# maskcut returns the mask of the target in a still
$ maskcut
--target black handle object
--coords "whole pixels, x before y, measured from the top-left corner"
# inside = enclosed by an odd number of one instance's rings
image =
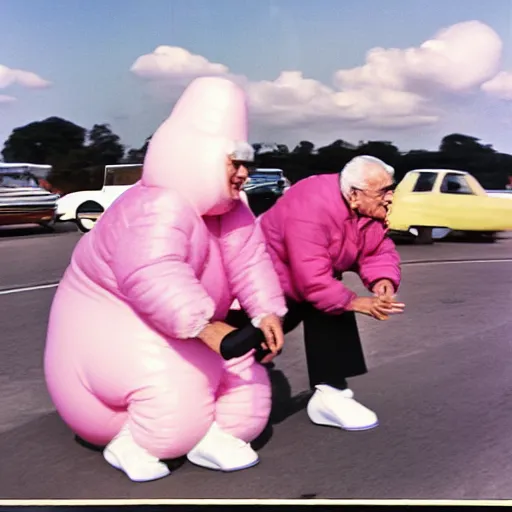
[[[240,357],[246,354],[251,350],[258,347],[265,341],[265,337],[262,331],[251,324],[243,328],[231,332],[224,337],[220,345],[220,353],[225,360],[229,360],[233,358]]]

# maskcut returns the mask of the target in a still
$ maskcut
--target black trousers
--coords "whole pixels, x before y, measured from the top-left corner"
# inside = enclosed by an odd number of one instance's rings
[[[320,384],[326,384],[339,389],[345,389],[347,385],[346,379],[367,373],[367,369],[356,320],[355,313],[347,312],[337,315],[330,315],[316,309],[309,303],[300,303],[287,299],[288,312],[284,319],[283,329],[285,334],[293,330],[303,321],[305,349],[308,373],[311,389]],[[231,310],[225,322],[235,327],[240,328],[251,322],[244,310]],[[257,359],[261,360],[264,355],[260,353]]]

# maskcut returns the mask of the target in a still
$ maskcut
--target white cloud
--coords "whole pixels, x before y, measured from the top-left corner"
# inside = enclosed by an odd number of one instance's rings
[[[222,64],[212,63],[202,56],[193,54],[183,48],[167,46],[158,46],[152,53],[143,55],[137,58],[131,68],[132,72],[140,77],[154,80],[171,79],[189,79],[206,74],[211,75],[219,75],[228,73],[228,68]]]
[[[312,78],[304,77],[300,70],[284,70],[275,80],[251,81],[244,77],[236,77],[246,88],[253,113],[260,123],[270,127],[296,129],[301,127],[315,129],[344,126],[369,128],[380,127],[397,129],[437,123],[447,111],[445,107],[451,95],[469,93],[482,89],[490,93],[506,89],[512,98],[512,75],[498,75],[503,43],[495,30],[478,21],[469,21],[456,24],[441,30],[430,39],[417,46],[403,49],[374,48],[368,51],[364,65],[349,69],[340,69],[334,72],[332,84],[325,84]],[[141,56],[134,63],[131,69],[133,73],[154,83],[181,84],[197,76],[208,75],[231,75],[228,67],[177,47],[160,46],[153,53]],[[174,94],[176,89],[169,87]]]
[[[380,126],[397,127],[432,123],[437,121],[437,115],[424,113],[426,101],[421,96],[407,91],[390,90],[368,87],[357,89],[335,90],[315,80],[304,78],[301,72],[283,72],[274,82],[267,81],[248,83],[247,88],[253,113],[269,122],[285,126],[289,125],[308,124],[317,121],[333,122],[338,121],[345,121],[372,126]]]
[[[44,79],[38,75],[32,72],[18,69],[12,69],[0,64],[0,90],[16,84],[28,88],[42,88],[50,86],[50,82]]]
[[[512,72],[502,71],[495,76],[495,77],[481,85],[482,90],[488,94],[503,100],[512,100]]]
[[[367,53],[366,62],[363,66],[347,70],[341,70],[335,73],[335,81],[340,88],[376,87],[394,90],[425,90],[432,87],[454,92],[465,91],[480,85],[494,76],[499,69],[502,49],[502,42],[497,33],[488,26],[478,21],[470,21],[457,24],[439,31],[434,37],[415,48],[393,49],[373,48]]]

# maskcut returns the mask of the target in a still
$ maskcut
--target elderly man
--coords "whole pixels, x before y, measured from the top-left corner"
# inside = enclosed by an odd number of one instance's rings
[[[287,298],[288,313],[285,317],[283,327],[286,334],[303,322],[305,347],[310,385],[315,391],[306,409],[312,422],[350,430],[365,430],[378,426],[378,419],[375,413],[356,401],[346,379],[363,374],[367,371],[356,321],[356,312],[382,321],[404,310],[404,304],[394,301],[401,277],[399,256],[393,243],[387,236],[387,218],[393,195],[394,183],[394,169],[380,160],[369,156],[358,156],[349,162],[340,173],[313,176],[296,183],[260,219],[272,260]],[[341,277],[345,271],[355,271],[373,296],[358,296],[342,284]],[[242,311],[232,311],[227,322],[233,325],[245,325],[248,320]]]

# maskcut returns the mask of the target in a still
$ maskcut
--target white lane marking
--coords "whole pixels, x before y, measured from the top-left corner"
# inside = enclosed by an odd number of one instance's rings
[[[400,266],[433,266],[438,265],[461,264],[490,263],[512,263],[512,257],[507,259],[490,259],[460,260],[438,261],[411,261],[403,262]],[[13,288],[4,290],[0,290],[0,295],[8,295],[18,293],[49,289],[57,287],[60,283],[52,283],[48,284],[27,287]]]
[[[53,288],[57,287],[59,283],[50,283],[52,284],[39,285],[27,287],[13,288],[12,289],[0,290],[0,295],[6,295],[25,292],[29,291],[33,291]]]
[[[461,264],[489,263],[512,263],[512,258],[505,258],[503,259],[485,259],[463,260],[429,261],[424,261],[420,260],[416,261],[413,260],[411,261],[402,262],[401,266],[433,266],[438,265]]]

